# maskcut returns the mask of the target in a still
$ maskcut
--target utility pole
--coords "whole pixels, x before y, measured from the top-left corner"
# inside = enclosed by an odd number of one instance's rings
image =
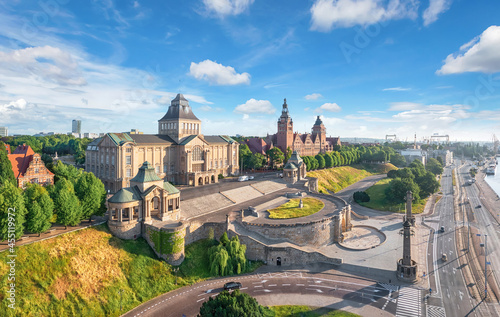
[[[122,311],[122,297],[123,289],[121,289],[119,290],[120,298],[120,311]]]

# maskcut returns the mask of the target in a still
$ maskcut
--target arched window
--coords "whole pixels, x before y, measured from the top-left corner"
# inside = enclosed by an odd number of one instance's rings
[[[203,152],[201,147],[200,146],[196,146],[193,148],[192,155],[192,160],[195,161],[199,161],[203,160]]]

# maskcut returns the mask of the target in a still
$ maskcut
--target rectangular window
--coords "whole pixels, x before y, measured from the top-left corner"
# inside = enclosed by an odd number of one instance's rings
[[[131,177],[131,169],[127,169],[126,172],[126,177]]]
[[[167,173],[168,169],[167,164],[164,164],[163,168],[163,172],[166,173]]]
[[[155,169],[156,173],[159,174],[160,172],[160,166],[156,166]]]
[[[126,163],[127,165],[131,165],[131,157],[132,156],[128,155],[126,157]]]
[[[106,154],[106,164],[109,164],[109,156],[110,155]]]
[[[104,162],[104,154],[101,154],[101,159],[100,163],[103,164]]]
[[[132,148],[126,148],[126,152],[129,153],[133,152],[132,151]]]
[[[113,155],[111,158],[111,164],[114,165],[115,163],[115,158]]]

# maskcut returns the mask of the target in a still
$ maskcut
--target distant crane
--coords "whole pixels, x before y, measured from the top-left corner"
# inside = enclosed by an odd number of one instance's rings
[[[445,139],[447,144],[448,142],[449,144],[449,135],[441,135],[435,134],[430,137],[430,141],[432,142],[436,141],[439,142],[439,140]]]
[[[397,137],[394,133],[393,135],[386,135],[385,140],[387,141],[385,142],[390,141],[397,141]]]
[[[493,150],[495,156],[498,152],[499,144],[500,143],[495,134],[494,133],[492,137],[493,141]]]

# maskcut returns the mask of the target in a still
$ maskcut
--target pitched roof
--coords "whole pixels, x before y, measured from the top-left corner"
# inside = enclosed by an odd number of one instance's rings
[[[109,133],[107,134],[113,142],[117,145],[122,145],[123,143],[130,142],[134,142],[134,141],[130,136],[129,134],[125,133]]]
[[[185,145],[189,143],[196,138],[197,138],[197,135],[190,135],[186,137],[181,140],[180,139],[179,145]]]
[[[32,155],[35,153],[29,145],[23,144],[22,145],[18,145],[18,146],[14,151],[12,154],[21,154],[28,155],[26,156]]]
[[[9,144],[4,144],[6,148],[7,152],[7,154],[11,154],[11,149]]]
[[[212,136],[204,136],[205,141],[209,143],[209,144],[220,143],[232,143],[237,142],[231,138],[227,136],[218,135],[214,135]]]
[[[23,174],[26,170],[27,169],[32,158],[32,155],[31,155],[27,157],[23,154],[9,154],[8,157],[11,163],[13,172],[16,179],[23,175]]]
[[[139,169],[139,170],[136,176],[130,180],[130,182],[145,183],[150,182],[157,181],[161,180],[155,172],[154,169],[148,161],[147,161],[143,163],[143,164]]]
[[[178,94],[172,101],[168,111],[163,118],[158,121],[161,121],[175,119],[187,119],[200,121],[193,113],[188,101],[184,97],[182,94]]]
[[[163,188],[171,194],[179,193],[179,190],[174,186],[170,183],[168,182],[164,182],[163,184]]]
[[[140,192],[136,185],[132,187],[129,187],[120,189],[119,191],[110,198],[109,197],[108,202],[115,203],[123,203],[135,201],[140,201],[141,197]]]
[[[298,167],[296,166],[297,165],[291,162],[287,162],[287,163],[284,167],[283,169],[298,169]]]
[[[315,125],[319,125],[323,124],[322,119],[321,121],[320,116],[317,116],[317,118],[314,125],[317,126]]]
[[[166,135],[162,135],[154,134],[156,135],[146,134],[130,134],[129,137],[137,144],[175,144],[175,141],[170,138],[170,137]]]

